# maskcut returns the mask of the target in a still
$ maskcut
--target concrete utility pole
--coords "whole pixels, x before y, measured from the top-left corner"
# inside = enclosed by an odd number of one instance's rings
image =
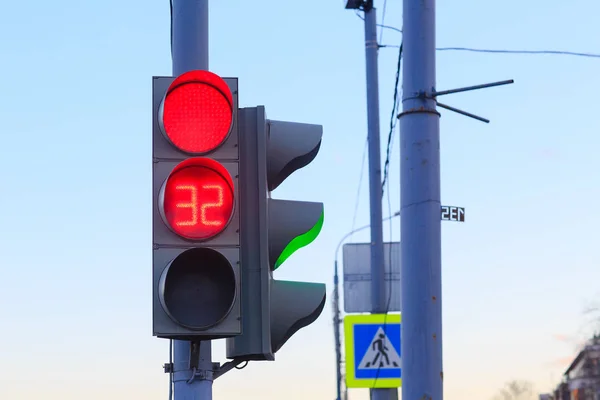
[[[172,62],[172,72],[175,77],[190,70],[208,70],[209,66],[208,49],[208,0],[172,0],[171,30]],[[198,342],[192,342],[174,340],[173,376],[175,400],[212,400],[212,388],[213,378],[210,341],[199,342],[199,348],[196,348]]]
[[[403,0],[403,109],[400,115],[401,201],[402,329],[401,335],[402,375],[402,400],[428,399],[443,400],[441,253],[440,151],[439,114],[436,109],[435,90],[435,0]]]

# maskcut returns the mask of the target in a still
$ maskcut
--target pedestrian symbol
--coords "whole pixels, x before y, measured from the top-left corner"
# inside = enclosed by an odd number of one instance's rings
[[[369,369],[400,368],[401,360],[393,345],[391,345],[389,339],[381,327],[380,326],[371,342],[370,346],[359,365],[357,369]]]
[[[344,318],[344,325],[346,349],[346,387],[365,388],[396,388],[401,386],[401,369],[402,365],[401,356],[401,318],[399,314],[372,314],[368,315],[349,315]]]

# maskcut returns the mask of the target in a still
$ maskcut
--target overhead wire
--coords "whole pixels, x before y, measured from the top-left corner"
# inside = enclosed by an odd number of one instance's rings
[[[395,31],[399,33],[402,33],[402,30],[398,28],[392,26],[381,24],[376,24],[377,27],[381,27],[382,28],[391,30]],[[364,21],[364,17],[360,15],[358,11],[356,9],[355,11],[355,15]]]
[[[173,59],[173,1],[171,0],[169,0],[170,10],[170,44],[171,56]]]
[[[519,50],[497,49],[483,49],[464,47],[440,47],[435,50],[442,51],[466,51],[470,52],[493,53],[516,54],[542,54],[563,55],[596,58],[600,58],[600,54],[595,53],[579,52],[568,51],[552,50]]]
[[[384,26],[386,12],[387,0],[384,0],[380,27],[381,25],[380,34],[380,35],[378,43],[382,43],[384,30]]]
[[[351,232],[354,231],[357,217],[360,200],[360,194],[362,186],[362,182],[364,173],[364,169],[367,151],[368,143],[368,138],[365,138],[365,144],[363,150],[359,179],[355,200],[355,204],[352,221]]]
[[[391,145],[393,136],[398,119],[396,118],[398,106],[400,103],[398,100],[398,95],[401,64],[402,55],[403,47],[402,42],[399,48],[399,52],[398,56],[395,80],[392,111],[390,121],[390,129],[388,135],[386,150],[386,158],[384,164],[384,170],[382,182],[382,196],[385,191],[385,186],[387,181],[389,170],[390,157],[391,149]]]
[[[355,201],[355,205],[353,214],[351,230],[350,232],[355,232],[356,219],[358,214],[358,210],[360,201],[360,194],[362,186],[362,182],[364,173],[364,169],[367,151],[368,143],[368,136],[365,140],[362,157],[359,179],[356,195]],[[349,237],[350,238],[354,235],[351,233]],[[344,364],[344,375],[346,372]],[[339,310],[339,303],[337,306]]]
[[[600,53],[576,52],[571,51],[549,50],[521,50],[499,49],[487,49],[463,47],[437,47],[436,51],[460,51],[484,53],[509,54],[518,54],[541,55],[561,55],[592,58],[600,58]],[[383,45],[380,45],[381,48],[399,48],[401,45],[394,45],[387,44]]]

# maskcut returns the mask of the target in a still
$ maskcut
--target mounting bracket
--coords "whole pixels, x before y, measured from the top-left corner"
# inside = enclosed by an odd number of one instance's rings
[[[432,91],[431,93],[423,92],[417,94],[416,98],[427,99],[431,99],[435,101],[437,106],[486,123],[490,123],[490,120],[439,102],[437,97],[449,94],[475,90],[515,83],[513,79],[471,86],[441,91]],[[397,115],[398,119],[402,114],[402,113]]]

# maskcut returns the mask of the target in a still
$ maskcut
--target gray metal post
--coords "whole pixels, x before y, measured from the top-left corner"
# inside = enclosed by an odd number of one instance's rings
[[[385,282],[384,277],[383,229],[382,222],[381,159],[379,113],[378,75],[378,52],[376,12],[375,8],[365,9],[365,34],[367,101],[368,139],[369,163],[370,215],[371,233],[371,271],[372,279],[371,293],[372,313],[387,313],[387,305],[384,287]],[[371,399],[376,400],[386,400],[391,398],[394,389],[371,389]]]
[[[404,48],[403,85],[403,110],[400,115],[401,203],[402,320],[401,345],[403,386],[401,399],[408,400],[425,399],[443,400],[441,253],[440,150],[439,114],[436,110],[435,100],[431,98],[431,92],[435,90],[435,0],[403,0],[403,44]]]
[[[194,69],[208,70],[208,0],[172,0],[171,30],[172,62],[172,72],[175,76]],[[191,351],[191,342],[175,340],[174,345],[174,400],[212,400],[212,380],[211,341],[200,342],[199,352]]]
[[[172,0],[172,24],[171,28],[172,36],[171,42],[172,48],[172,69],[175,76],[188,71],[197,69],[202,70],[208,70],[209,63],[208,50],[209,41],[208,40],[209,19],[208,14],[208,0]]]
[[[192,351],[191,345],[194,343],[184,341],[174,341],[174,359],[173,366],[174,400],[212,400],[212,389],[213,377],[211,357],[211,341],[199,342],[199,351]],[[198,366],[189,367],[195,364]]]
[[[335,348],[336,356],[336,400],[341,400],[341,386],[342,382],[341,365],[341,339],[340,326],[341,322],[340,320],[339,287],[339,279],[338,270],[337,251],[336,254],[336,259],[334,265],[334,289],[333,310],[334,316],[333,320],[334,326]]]
[[[371,271],[372,277],[371,300],[373,313],[386,313],[386,299],[384,291],[384,273],[382,208],[380,142],[379,109],[378,82],[378,65],[377,60],[378,46],[376,32],[376,14],[374,8],[365,13],[366,74],[367,80],[367,108],[368,130],[369,172],[371,243]]]

